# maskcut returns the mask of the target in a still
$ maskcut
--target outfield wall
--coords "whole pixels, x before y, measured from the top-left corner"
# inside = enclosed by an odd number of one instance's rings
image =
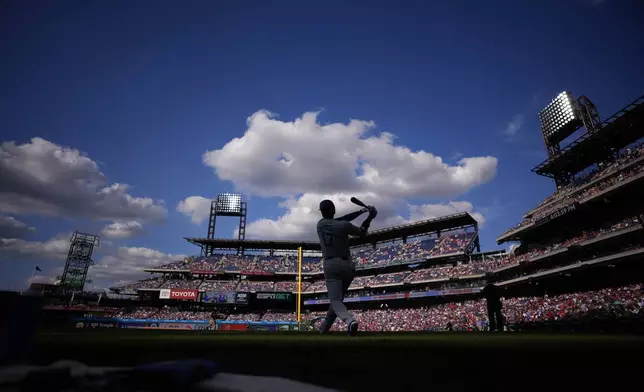
[[[220,331],[295,331],[299,330],[299,325],[295,322],[269,322],[261,321],[257,322],[243,321],[216,321],[211,329],[210,321],[197,320],[164,320],[142,319],[95,318],[75,318],[73,322],[74,327],[79,329],[88,328],[112,328],[135,329],[184,330],[210,330],[212,329]]]

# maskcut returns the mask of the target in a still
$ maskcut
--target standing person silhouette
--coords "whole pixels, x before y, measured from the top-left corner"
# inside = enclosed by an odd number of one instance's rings
[[[348,239],[350,235],[355,236],[361,236],[366,234],[371,222],[377,216],[377,210],[372,206],[367,207],[339,218],[334,218],[335,212],[335,206],[331,200],[323,200],[320,204],[320,211],[323,217],[317,224],[317,231],[322,250],[324,275],[330,304],[326,317],[320,329],[320,333],[328,333],[337,317],[345,322],[349,336],[354,336],[358,330],[358,323],[343,303],[344,296],[355,276],[355,265],[351,259]],[[366,211],[370,214],[360,227],[355,226],[350,222]]]
[[[489,276],[487,283],[482,292],[483,296],[486,297],[489,326],[489,332],[499,331],[503,331],[503,321],[501,297],[500,289],[491,281]]]

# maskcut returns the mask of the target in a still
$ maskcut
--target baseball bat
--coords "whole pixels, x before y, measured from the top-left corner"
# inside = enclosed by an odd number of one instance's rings
[[[358,199],[354,197],[351,197],[350,201],[355,204],[362,207],[367,207],[367,205],[363,203],[363,202]]]

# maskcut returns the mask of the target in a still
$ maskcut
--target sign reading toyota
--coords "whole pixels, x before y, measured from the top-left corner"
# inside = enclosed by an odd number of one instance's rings
[[[190,300],[195,301],[197,300],[197,296],[198,292],[197,290],[177,289],[171,289],[170,295],[170,299]]]
[[[161,289],[159,294],[159,298],[162,299],[170,299],[170,295],[171,291],[170,289]]]

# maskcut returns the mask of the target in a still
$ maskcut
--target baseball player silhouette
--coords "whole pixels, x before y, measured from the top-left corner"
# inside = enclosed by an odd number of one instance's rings
[[[320,204],[320,211],[323,217],[317,224],[317,231],[323,256],[323,264],[324,276],[330,304],[326,317],[320,329],[321,334],[328,332],[338,317],[346,323],[348,335],[353,336],[358,332],[358,323],[343,303],[344,296],[355,276],[355,266],[351,258],[348,239],[350,235],[355,236],[361,236],[366,234],[371,222],[377,216],[377,210],[372,205],[339,218],[334,218],[335,212],[335,206],[331,200],[323,200]],[[369,215],[360,227],[354,226],[351,221],[367,211]]]

